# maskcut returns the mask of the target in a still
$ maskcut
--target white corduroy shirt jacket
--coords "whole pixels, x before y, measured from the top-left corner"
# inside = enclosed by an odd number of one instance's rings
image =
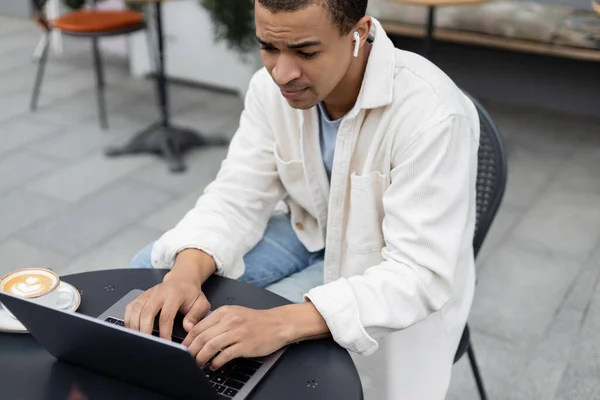
[[[378,21],[373,19],[374,41],[358,99],[341,124],[337,137],[331,183],[327,179],[320,152],[317,108],[301,110],[291,108],[265,69],[259,70],[251,79],[239,125],[218,175],[183,219],[156,242],[152,254],[153,267],[170,269],[177,253],[186,248],[202,249],[214,257],[220,275],[236,278],[244,273],[243,257],[261,238],[269,218],[280,200],[287,205],[296,234],[310,252],[325,248],[324,284],[306,293],[326,321],[334,339],[343,347],[364,356],[377,351],[379,338],[391,332],[408,329],[433,313],[446,311],[449,328],[462,331],[473,295],[474,261],[472,244],[475,218],[475,187],[479,133],[479,119],[474,105],[449,78],[434,65],[418,55],[395,48]]]

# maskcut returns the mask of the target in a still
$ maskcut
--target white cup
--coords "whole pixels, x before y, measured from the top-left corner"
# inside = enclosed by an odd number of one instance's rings
[[[66,309],[74,300],[75,296],[69,288],[65,287],[60,287],[60,279],[57,274],[48,269],[40,268],[28,268],[14,271],[13,271],[0,278],[0,291],[14,296],[23,298],[41,305],[57,309]],[[8,309],[10,315],[16,319]]]

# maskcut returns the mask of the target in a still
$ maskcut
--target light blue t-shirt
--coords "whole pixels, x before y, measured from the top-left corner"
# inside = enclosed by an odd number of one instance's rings
[[[329,181],[331,179],[331,175],[336,139],[339,127],[343,117],[334,121],[330,120],[321,102],[319,103],[318,108],[320,123],[320,144],[323,161]]]

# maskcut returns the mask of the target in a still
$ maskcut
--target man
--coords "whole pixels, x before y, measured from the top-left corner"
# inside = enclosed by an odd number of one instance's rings
[[[479,126],[476,109],[447,76],[421,56],[396,49],[376,20],[365,15],[368,0],[257,0],[255,6],[256,31],[265,68],[255,74],[250,83],[239,127],[216,179],[208,186],[194,208],[172,229],[137,257],[133,264],[171,269],[162,283],[150,289],[127,307],[126,326],[149,333],[154,319],[160,313],[160,335],[169,339],[176,311],[185,313],[184,327],[189,333],[184,342],[199,364],[216,369],[235,357],[264,356],[289,343],[327,336],[358,356],[381,355],[380,345],[389,345],[393,366],[388,369],[388,399],[443,399],[448,386],[453,358],[471,306],[474,287],[474,264],[472,244],[475,215],[475,187]],[[203,282],[214,273],[267,287],[297,302],[267,311],[225,306],[204,317],[211,307],[201,290]]]

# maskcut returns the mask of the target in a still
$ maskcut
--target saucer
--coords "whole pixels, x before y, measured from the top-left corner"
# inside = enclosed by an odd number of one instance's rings
[[[0,332],[15,333],[28,333],[27,329],[17,320],[11,317],[8,313],[3,306],[0,306]],[[74,294],[73,298],[73,302],[67,308],[60,309],[68,312],[72,312],[76,311],[79,307],[81,302],[81,296],[78,290],[70,284],[63,281],[61,281],[60,286]]]

